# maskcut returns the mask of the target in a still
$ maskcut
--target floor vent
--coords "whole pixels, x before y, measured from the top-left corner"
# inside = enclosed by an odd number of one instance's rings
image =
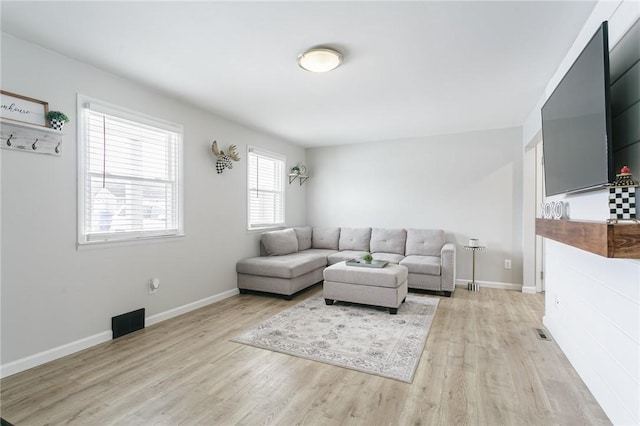
[[[144,308],[113,317],[112,318],[112,327],[113,339],[115,339],[122,336],[141,329],[145,328],[145,309]]]
[[[536,328],[535,331],[539,339],[542,340],[550,341],[551,339],[545,330],[540,328]]]

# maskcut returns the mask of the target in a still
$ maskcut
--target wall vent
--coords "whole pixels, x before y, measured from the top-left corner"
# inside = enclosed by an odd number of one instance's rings
[[[130,333],[145,328],[145,309],[143,308],[131,312],[112,317],[112,327],[113,339],[117,338]]]
[[[550,341],[551,339],[545,330],[540,328],[535,328],[537,329],[534,329],[536,334],[540,340],[543,340]]]

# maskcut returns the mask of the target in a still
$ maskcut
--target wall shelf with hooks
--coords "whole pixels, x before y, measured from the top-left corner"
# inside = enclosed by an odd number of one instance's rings
[[[293,173],[288,175],[289,179],[289,185],[297,179],[299,179],[299,181],[300,187],[309,177],[308,175],[304,175],[298,174]]]
[[[40,126],[0,119],[0,146],[5,149],[60,156],[63,137],[63,133],[57,130]]]

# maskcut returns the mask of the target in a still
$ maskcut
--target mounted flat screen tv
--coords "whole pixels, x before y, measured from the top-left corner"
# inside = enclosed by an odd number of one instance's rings
[[[593,36],[542,108],[542,127],[545,179],[546,196],[599,188],[613,181],[615,177],[612,154],[609,59],[607,23],[605,20]]]

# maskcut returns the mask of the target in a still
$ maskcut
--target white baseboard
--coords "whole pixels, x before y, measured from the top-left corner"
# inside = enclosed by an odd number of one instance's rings
[[[35,367],[108,341],[112,339],[112,330],[107,330],[39,353],[4,364],[0,365],[0,379]],[[232,289],[219,294],[177,307],[161,313],[145,318],[145,326],[149,326],[183,314],[207,305],[220,301],[238,294],[238,289]]]
[[[112,331],[109,330],[81,339],[17,360],[0,366],[0,377],[3,378],[49,362],[113,339],[112,338]]]
[[[523,284],[522,289],[522,293],[531,294],[536,294],[537,292],[537,290],[535,286],[524,286]]]
[[[523,286],[520,284],[509,283],[486,281],[475,281],[481,287],[501,289],[516,291],[522,291]],[[463,288],[467,289],[467,285],[471,280],[458,279],[456,281],[456,287]]]
[[[208,305],[225,299],[233,296],[239,294],[238,288],[229,290],[219,294],[209,297],[184,305],[177,307],[161,313],[150,316],[145,319],[145,325],[149,326],[169,319]]]

